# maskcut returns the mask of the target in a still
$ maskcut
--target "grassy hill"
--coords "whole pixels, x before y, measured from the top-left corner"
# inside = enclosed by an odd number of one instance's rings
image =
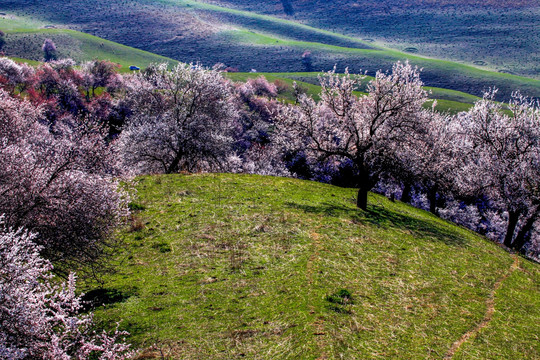
[[[7,42],[4,48],[6,54],[17,61],[23,61],[36,66],[43,56],[41,47],[45,38],[51,38],[57,46],[59,58],[72,58],[79,62],[94,59],[110,60],[121,65],[120,71],[129,71],[129,65],[136,65],[143,68],[152,63],[159,63],[166,62],[172,65],[178,62],[175,60],[116,43],[87,34],[68,29],[50,28],[57,25],[49,25],[31,19],[5,15],[0,17],[0,27],[7,33]],[[271,81],[280,80],[289,85],[290,89],[279,97],[281,99],[292,101],[294,97],[292,86],[293,80],[298,83],[317,100],[321,89],[318,80],[319,73],[311,72],[309,73],[227,73],[228,77],[235,81],[242,81],[263,75]],[[432,92],[432,97],[438,101],[437,109],[441,111],[457,112],[467,110],[478,97],[456,91],[437,88],[429,88]],[[366,83],[371,79],[367,77]]]
[[[127,244],[116,256],[117,272],[104,278],[103,288],[87,284],[87,298],[96,301],[96,320],[112,328],[117,321],[132,334],[129,339],[137,347],[146,348],[140,359],[160,358],[159,349],[173,358],[194,359],[226,359],[239,358],[262,359],[389,359],[536,359],[540,357],[540,267],[507,253],[494,244],[470,232],[424,212],[374,194],[370,194],[368,212],[355,208],[355,191],[307,181],[250,175],[209,174],[144,176],[135,179],[137,197],[132,204],[134,215],[130,226],[118,234]],[[156,351],[148,348],[153,344],[158,344]]]
[[[10,57],[39,61],[43,59],[42,44],[46,38],[52,39],[57,47],[59,58],[71,58],[79,62],[96,59],[112,61],[121,65],[120,71],[128,71],[130,65],[145,67],[151,63],[162,62],[174,64],[178,61],[134,48],[116,43],[84,33],[67,29],[53,28],[57,25],[49,25],[30,19],[11,16],[0,16],[0,27],[6,34],[7,41],[3,51]]]
[[[507,101],[512,91],[519,89],[528,96],[540,97],[540,80],[512,75],[506,72],[523,73],[499,67],[478,65],[472,66],[456,62],[439,60],[419,56],[409,45],[402,51],[385,47],[383,43],[374,42],[354,34],[344,35],[332,27],[316,28],[300,18],[272,16],[244,10],[240,7],[236,9],[225,6],[225,2],[211,4],[193,0],[128,0],[120,2],[97,0],[88,7],[87,2],[62,0],[52,2],[44,0],[6,0],[0,6],[0,11],[14,12],[22,16],[30,15],[47,23],[59,24],[120,43],[186,62],[200,62],[209,66],[220,62],[247,72],[253,68],[262,72],[297,72],[306,70],[302,57],[306,50],[312,53],[312,67],[314,71],[329,70],[336,64],[339,72],[349,67],[352,72],[368,71],[372,76],[377,69],[388,69],[395,61],[408,59],[414,64],[424,68],[423,78],[427,85],[461,91],[479,96],[490,87],[500,88],[499,99]],[[531,37],[519,37],[531,39],[529,43],[519,45],[520,52],[504,50],[504,54],[519,54],[518,59],[530,59],[536,48],[536,27],[525,26],[525,22],[534,21],[536,12],[533,7],[532,16],[524,16],[522,22],[512,22],[530,30]],[[398,15],[390,27],[382,21],[376,28],[394,28],[396,20],[404,18]],[[492,50],[486,54],[498,53],[503,48],[487,41]],[[538,69],[529,64],[526,69],[532,69],[528,76],[538,77]],[[337,15],[352,12],[344,4]],[[432,25],[431,30],[443,31],[446,27]],[[449,53],[449,46],[442,44],[443,53]],[[267,11],[269,5],[262,4],[260,11]],[[478,36],[479,39],[490,39],[492,35]],[[411,29],[421,28],[421,22]],[[445,37],[438,36],[443,44]],[[465,43],[474,44],[468,39]],[[471,16],[467,23],[471,24]]]
[[[473,64],[483,68],[499,71],[508,71],[527,76],[539,78],[540,74],[539,59],[535,54],[540,53],[540,29],[537,25],[540,20],[540,8],[538,2],[533,0],[506,0],[490,1],[468,0],[411,0],[407,1],[387,0],[374,1],[366,0],[335,0],[331,1],[319,0],[272,0],[261,2],[255,2],[247,0],[202,0],[207,3],[292,20],[318,28],[329,30],[361,39],[371,40],[397,50],[421,54],[425,56]]]

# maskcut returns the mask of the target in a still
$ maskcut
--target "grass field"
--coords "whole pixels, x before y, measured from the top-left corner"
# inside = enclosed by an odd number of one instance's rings
[[[86,284],[87,299],[96,299],[95,318],[106,327],[113,327],[117,321],[132,334],[129,339],[137,347],[146,349],[140,359],[160,358],[159,349],[173,358],[194,359],[280,359],[291,358],[314,359],[440,359],[449,354],[457,359],[536,359],[540,357],[540,269],[538,265],[510,255],[491,242],[420,210],[370,193],[368,211],[364,212],[355,207],[355,191],[307,181],[246,175],[209,174],[144,176],[135,179],[137,195],[131,207],[135,210],[130,226],[118,234],[127,244],[116,256],[117,272],[104,278],[103,288]],[[466,333],[469,337],[459,347],[452,348]]]
[[[513,91],[519,90],[527,96],[540,97],[540,80],[512,75],[506,69],[439,60],[421,56],[412,51],[401,51],[384,47],[382,43],[373,42],[353,34],[344,35],[338,31],[328,31],[329,27],[319,28],[302,23],[293,17],[281,17],[262,14],[241,10],[242,4],[238,4],[239,10],[219,5],[193,0],[127,0],[119,3],[97,0],[90,8],[85,2],[61,0],[53,2],[42,0],[7,0],[0,6],[0,10],[11,11],[24,15],[31,15],[45,22],[61,24],[114,41],[186,62],[201,62],[209,67],[219,62],[243,71],[249,71],[253,68],[261,72],[297,72],[306,70],[301,56],[306,50],[312,53],[312,71],[326,71],[337,65],[338,72],[347,68],[356,73],[367,71],[371,76],[379,69],[388,70],[396,60],[407,60],[423,69],[423,79],[428,86],[452,89],[479,96],[490,87],[499,87],[499,100],[507,101]],[[536,34],[534,28],[531,33],[531,45],[520,50],[532,54],[537,46],[533,44]],[[535,78],[538,69],[527,65],[532,72],[526,74]],[[268,5],[263,4],[260,11],[266,11]],[[393,28],[379,24],[379,28]],[[450,53],[446,46],[440,47]],[[520,59],[532,58],[524,55]]]

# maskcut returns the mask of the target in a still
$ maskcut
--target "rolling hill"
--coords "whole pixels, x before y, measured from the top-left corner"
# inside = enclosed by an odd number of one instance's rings
[[[43,57],[42,44],[46,38],[52,39],[57,46],[59,58],[72,58],[78,62],[96,59],[112,61],[121,65],[120,71],[129,71],[129,65],[135,65],[145,67],[152,63],[167,63],[174,64],[178,62],[172,59],[113,42],[84,33],[68,29],[58,28],[54,25],[46,24],[26,18],[4,15],[0,15],[0,27],[6,34],[6,44],[3,50],[9,56],[34,61],[41,61]]]
[[[261,5],[260,11],[272,13],[268,15],[244,10],[245,2],[236,2],[237,9],[230,8],[226,1],[212,3],[190,0],[128,0],[121,2],[97,0],[90,7],[84,1],[6,0],[0,6],[0,11],[13,12],[20,16],[31,16],[49,24],[64,26],[120,43],[186,62],[200,62],[209,66],[219,62],[243,71],[254,69],[261,72],[297,72],[306,70],[306,63],[302,57],[307,52],[311,53],[310,69],[314,71],[329,70],[336,64],[339,72],[349,67],[352,72],[367,72],[372,75],[379,69],[388,70],[394,61],[406,59],[423,68],[423,78],[427,85],[462,91],[478,96],[490,87],[500,88],[499,96],[500,100],[507,100],[512,91],[519,89],[528,96],[540,97],[540,80],[512,75],[506,72],[522,73],[496,66],[474,66],[420,56],[408,46],[400,51],[383,46],[385,42],[376,42],[372,39],[341,31],[330,26],[318,28],[306,20],[289,16],[274,16],[272,12],[266,11],[271,4],[283,6],[272,1]],[[520,45],[528,55],[516,55],[523,61],[530,58],[535,48],[536,33],[534,28],[529,31],[531,43]],[[501,48],[508,54],[518,54],[491,43],[495,50],[485,52],[492,55]],[[532,16],[525,16],[526,21],[534,21],[536,8],[521,10],[532,11]],[[534,73],[523,73],[535,77],[537,70],[530,64],[526,66]],[[337,16],[349,8],[345,8],[335,12]],[[523,21],[515,25],[523,24],[522,29],[529,29]],[[395,28],[381,25],[376,28]],[[538,64],[533,58],[532,64]],[[423,25],[419,22],[417,28]]]
[[[250,78],[255,78],[262,75],[271,82],[280,81],[289,85],[289,89],[283,93],[279,95],[279,98],[288,101],[294,101],[294,92],[291,85],[295,82],[317,101],[319,100],[319,96],[321,89],[318,78],[320,74],[305,72],[303,73],[227,73],[226,75],[230,80],[244,82]],[[457,91],[439,88],[429,87],[425,88],[430,93],[429,98],[438,100],[435,109],[441,112],[445,112],[456,113],[462,111],[466,111],[480,98],[469,94]],[[364,87],[372,78],[367,75],[363,82]],[[433,103],[429,101],[425,104],[425,108],[430,108]],[[363,94],[359,91],[357,95]],[[365,88],[359,90],[365,90]]]
[[[134,213],[130,226],[118,234],[127,244],[116,256],[117,272],[104,278],[102,286],[86,283],[86,299],[94,302],[96,318],[103,325],[113,327],[116,322],[131,333],[129,340],[142,351],[140,359],[161,358],[160,351],[172,358],[325,359],[537,359],[540,355],[540,266],[509,254],[490,241],[420,210],[370,193],[368,211],[357,210],[354,199],[355,191],[314,182],[250,175],[216,174],[146,176],[135,178],[137,197],[131,205]]]
[[[244,0],[202,0],[207,3],[293,20],[318,28],[329,30],[361,39],[372,40],[397,50],[421,54],[425,56],[466,63],[497,71],[507,71],[521,75],[540,78],[539,60],[540,48],[540,7],[538,2],[533,0],[507,0],[491,1],[469,0],[414,0],[410,1],[384,0],[379,1],[359,0],[274,0],[259,2]]]
[[[95,59],[110,60],[121,65],[120,71],[128,71],[130,65],[135,65],[145,68],[148,64],[165,62],[174,65],[177,61],[103,39],[87,34],[68,29],[56,28],[57,25],[46,24],[29,18],[6,15],[0,15],[0,26],[7,34],[7,42],[4,48],[7,55],[19,61],[24,61],[36,65],[43,55],[41,47],[45,38],[51,38],[57,45],[59,58],[70,57],[79,62]],[[317,100],[320,89],[318,78],[319,73],[305,73],[228,73],[227,76],[233,81],[242,81],[263,75],[270,81],[281,80],[290,86],[289,90],[279,97],[284,100],[292,101],[294,96],[291,84],[295,81],[308,91],[307,92]],[[438,100],[437,110],[455,112],[466,110],[479,98],[465,93],[439,88],[428,88],[432,93],[432,98]],[[367,77],[365,83],[371,79]]]

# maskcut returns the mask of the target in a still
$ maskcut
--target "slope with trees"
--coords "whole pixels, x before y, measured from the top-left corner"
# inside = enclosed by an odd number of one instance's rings
[[[127,247],[117,258],[118,272],[105,278],[105,287],[112,293],[127,295],[113,303],[95,308],[96,319],[112,324],[123,318],[122,328],[133,334],[129,339],[148,357],[166,356],[185,359],[211,358],[216,359],[244,358],[248,359],[327,358],[347,358],[442,359],[454,342],[484,320],[488,299],[492,296],[495,309],[493,320],[478,336],[464,343],[455,358],[473,356],[482,358],[536,359],[540,353],[534,334],[538,333],[540,266],[520,258],[517,269],[493,292],[495,283],[509,273],[515,259],[495,244],[465,229],[407,205],[372,193],[368,194],[368,211],[357,210],[355,198],[356,190],[308,181],[267,176],[227,174],[169,174],[137,177],[138,226],[123,232]]]
[[[110,73],[104,84],[109,89],[99,96],[85,97],[82,90],[84,82],[96,75],[92,70],[96,66],[88,66],[81,72],[73,68],[74,62],[70,60],[51,61],[35,69],[25,64],[18,64],[8,58],[0,58],[0,227],[0,356],[7,359],[124,359],[133,355],[127,353],[129,346],[120,341],[121,332],[110,333],[102,332],[93,322],[91,314],[81,314],[83,303],[80,296],[75,294],[75,270],[88,275],[104,271],[105,255],[115,248],[116,241],[112,233],[123,221],[128,213],[127,205],[128,194],[118,187],[117,177],[123,172],[116,164],[114,147],[108,140],[107,121],[113,107],[112,100],[114,89],[112,78],[118,80],[116,73]],[[54,264],[54,272],[69,279],[63,284],[52,273]]]
[[[362,258],[362,250],[372,246],[372,255],[390,253],[388,275],[393,279],[400,270],[400,251],[407,250],[402,237],[409,237],[408,246],[427,263],[426,268],[406,268],[419,277],[428,276],[460,289],[471,266],[480,277],[453,302],[440,287],[434,302],[422,302],[421,308],[437,306],[446,314],[430,329],[429,313],[423,313],[424,322],[412,326],[434,335],[421,343],[445,352],[450,339],[465,331],[464,324],[477,323],[486,298],[493,299],[506,277],[512,278],[518,266],[508,267],[511,260],[493,245],[438,218],[395,202],[396,197],[470,228],[529,256],[538,256],[538,125],[539,103],[516,93],[507,110],[489,93],[468,111],[454,116],[423,108],[428,97],[417,68],[407,63],[395,63],[392,72],[379,72],[368,84],[366,94],[357,93],[363,76],[328,74],[320,78],[322,91],[318,102],[296,87],[297,104],[276,101],[284,84],[259,77],[243,83],[232,83],[218,70],[184,63],[169,71],[165,64],[152,66],[139,73],[120,75],[112,63],[94,60],[75,69],[73,60],[50,61],[34,68],[2,57],[0,61],[0,212],[5,223],[3,242],[41,255],[28,258],[30,266],[22,269],[42,278],[44,287],[22,287],[21,299],[39,297],[44,300],[35,306],[53,306],[60,293],[48,286],[51,260],[56,273],[66,276],[73,270],[107,270],[106,255],[122,253],[115,241],[128,239],[143,251],[138,259],[129,254],[116,259],[128,262],[132,271],[119,279],[112,272],[100,275],[118,283],[158,260],[161,270],[148,268],[152,276],[165,276],[174,283],[170,305],[137,307],[163,292],[153,287],[120,288],[107,302],[123,301],[131,297],[146,297],[112,306],[128,308],[126,330],[136,330],[134,338],[140,346],[156,311],[176,315],[183,310],[176,292],[202,290],[200,286],[217,282],[214,272],[200,280],[187,259],[211,259],[203,267],[209,271],[223,268],[243,276],[278,261],[272,273],[283,280],[282,269],[289,275],[299,270],[310,286],[315,279],[314,264],[332,254],[339,256],[326,266],[345,260],[336,271],[341,274]],[[320,300],[318,313],[334,322],[340,317],[362,311],[349,301],[355,296],[388,300],[388,293],[399,293],[405,277],[399,278],[391,292],[380,288],[379,259],[362,270],[375,272],[368,288],[356,288],[351,279],[344,285],[355,290],[325,288],[326,296],[307,286]],[[310,203],[304,200],[319,196],[303,182],[268,177],[265,181],[285,187],[282,195],[245,181],[251,177],[199,174],[214,170],[299,177],[359,188],[355,202],[349,190],[321,186],[338,198]],[[117,186],[119,175],[149,173],[200,173],[192,176],[143,178],[141,194],[145,192],[144,182],[179,181],[189,190],[166,186],[166,197],[155,189],[131,203],[128,194]],[[78,296],[66,298],[71,310],[63,310],[79,330],[62,330],[67,346],[80,329],[91,342],[95,340],[83,317],[77,317]],[[130,225],[117,237],[111,235],[132,211],[143,211],[150,205],[147,220],[132,212]],[[215,330],[186,330],[183,336],[198,338],[215,335],[221,324],[210,322]],[[3,350],[19,354],[19,341],[2,332]],[[524,338],[519,348],[505,349],[501,340],[493,340],[494,345],[513,354],[524,354],[532,345]],[[239,195],[201,191],[204,185],[220,192],[222,180],[240,191]],[[432,285],[426,283],[403,294],[413,303]],[[57,340],[62,323],[54,323],[40,344]],[[275,302],[274,285],[260,289],[267,304]],[[173,271],[154,253],[174,255]],[[513,300],[503,299],[513,306],[523,324],[530,322]],[[325,250],[321,234],[341,241]],[[518,291],[530,303],[536,290],[526,287]],[[306,304],[295,294],[288,300],[292,309]],[[1,291],[7,314],[13,311],[13,301]],[[341,342],[361,348],[353,332]],[[171,216],[150,227],[153,217],[172,211]],[[456,268],[456,258],[449,255],[449,249],[468,260]],[[291,326],[278,330],[276,341],[300,320],[291,318]],[[302,229],[288,227],[304,217],[310,218]],[[315,320],[306,324],[321,334],[323,325]],[[368,193],[372,189],[389,196],[393,203]],[[399,320],[415,321],[416,314],[402,313]],[[27,321],[22,317],[10,325],[15,331]],[[269,216],[254,228],[250,216],[264,217]],[[301,351],[294,343],[288,343],[291,357]],[[196,301],[186,304],[201,319]],[[463,320],[463,304],[471,305],[467,312],[474,315]],[[423,348],[411,347],[407,353],[419,356]],[[154,200],[167,203],[167,210],[158,210]],[[314,226],[313,214],[328,220]],[[387,341],[381,351],[396,354]],[[259,248],[259,237],[274,241]],[[15,260],[6,249],[1,255],[15,264]],[[399,300],[391,308],[408,310]],[[443,325],[457,317],[461,318],[448,328]],[[202,347],[208,356],[215,355],[215,350]],[[260,264],[245,270],[251,259]],[[505,330],[520,336],[519,327]],[[223,321],[238,335],[236,325]],[[273,340],[268,342],[268,351],[274,352]],[[531,269],[518,276],[534,276]],[[375,338],[386,336],[381,327]],[[258,202],[242,208],[248,199]],[[375,229],[392,228],[380,235]],[[344,355],[351,349],[337,346]],[[346,233],[333,232],[345,226]],[[73,294],[74,284],[65,287]],[[170,230],[162,228],[173,220]],[[193,250],[196,256],[183,257]]]

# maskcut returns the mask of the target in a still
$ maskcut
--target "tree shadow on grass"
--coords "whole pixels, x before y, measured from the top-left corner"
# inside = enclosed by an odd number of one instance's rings
[[[97,307],[110,305],[123,302],[130,298],[132,296],[137,295],[136,289],[131,289],[122,291],[118,289],[112,288],[98,288],[86,292],[82,298],[83,307],[82,310],[84,312],[95,310]]]
[[[370,204],[367,211],[363,211],[359,209],[328,202],[322,203],[315,206],[289,202],[285,205],[308,213],[319,214],[330,217],[334,217],[347,218],[356,224],[367,225],[378,227],[385,229],[406,229],[412,232],[412,235],[419,238],[428,238],[432,240],[440,241],[452,246],[466,246],[466,241],[460,233],[452,228],[450,224],[446,226],[440,223],[434,219],[430,220],[431,215],[426,214],[426,219],[420,219],[390,210],[382,206]]]

